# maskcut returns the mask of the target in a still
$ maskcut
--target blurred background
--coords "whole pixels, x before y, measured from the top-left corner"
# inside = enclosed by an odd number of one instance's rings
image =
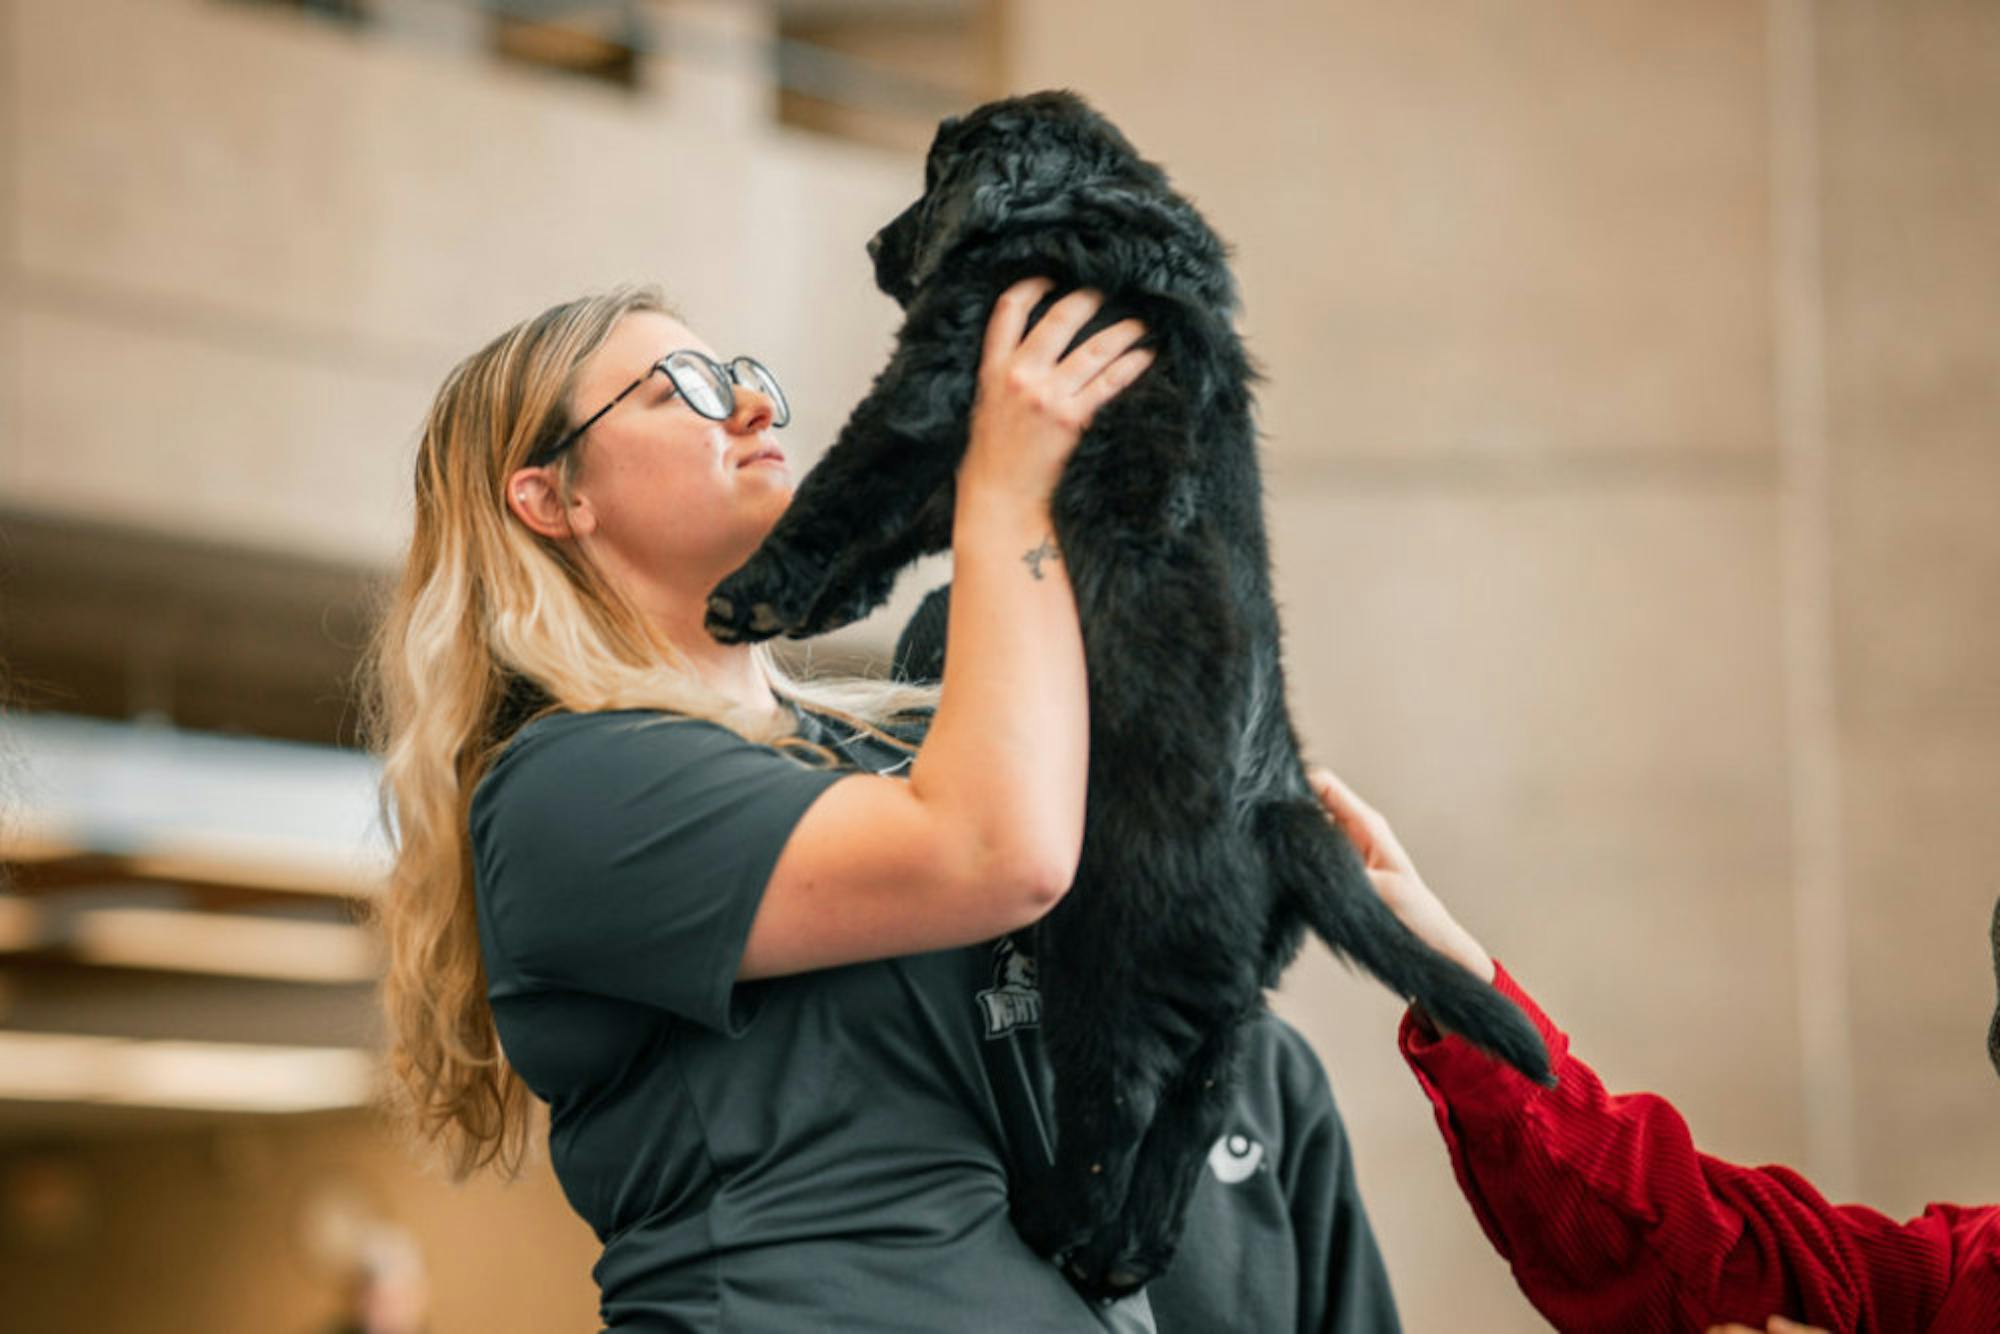
[[[0,785],[0,1323],[12,1331],[310,1331],[457,1331],[594,1330],[596,1245],[536,1153],[522,1181],[452,1187],[366,1109],[379,1051],[375,944],[352,920],[384,865],[350,676],[407,525],[418,422],[447,367],[510,323],[583,290],[656,279],[713,345],[777,367],[797,407],[788,448],[813,461],[884,360],[897,312],[872,286],[863,241],[915,195],[936,119],[1003,92],[1070,85],[1109,113],[1236,245],[1247,341],[1263,368],[1264,459],[1293,705],[1311,750],[1389,815],[1436,890],[1551,1011],[1613,1086],[1668,1094],[1713,1154],[1799,1166],[1829,1193],[1907,1216],[1931,1199],[2000,1202],[2000,1087],[1982,1049],[1995,989],[1985,935],[2000,877],[2000,5],[1849,0],[1437,0],[1423,5],[1252,0],[632,0],[5,0],[0,9]],[[1426,1103],[1393,1047],[1399,1005],[1313,948],[1274,998],[1328,1064],[1405,1320],[1413,1331],[1541,1328],[1458,1194]],[[814,646],[816,666],[879,672],[901,620],[949,562],[909,573],[888,609]]]

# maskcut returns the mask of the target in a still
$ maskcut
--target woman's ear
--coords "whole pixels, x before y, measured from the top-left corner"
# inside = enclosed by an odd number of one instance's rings
[[[560,540],[579,535],[550,469],[545,466],[519,469],[507,479],[505,501],[509,510],[530,530],[550,540]],[[579,498],[577,505],[587,512],[588,504]]]

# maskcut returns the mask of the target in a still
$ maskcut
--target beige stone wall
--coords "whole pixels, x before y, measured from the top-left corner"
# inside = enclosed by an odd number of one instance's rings
[[[6,7],[10,220],[5,270],[9,413],[0,437],[0,490],[11,503],[382,563],[394,557],[407,524],[407,467],[421,415],[446,368],[509,324],[563,298],[623,281],[657,280],[712,342],[751,349],[783,372],[799,409],[793,436],[811,459],[875,372],[897,312],[874,288],[861,246],[920,187],[920,170],[905,158],[775,128],[755,112],[769,96],[743,65],[659,66],[639,95],[429,47],[370,38],[289,13],[197,0],[16,0]]]
[[[2000,1201],[2000,1093],[1978,1052],[1994,990],[1983,931],[2000,883],[2000,561],[2000,283],[2000,175],[2000,10],[1989,5],[1852,4],[1820,10],[1817,51],[1820,71],[1834,665],[1841,771],[1840,844],[1845,861],[1860,1194],[1899,1213],[1938,1197]]]
[[[1023,2],[1015,8],[1013,84],[1084,89],[1191,193],[1238,251],[1248,341],[1270,374],[1261,402],[1294,705],[1312,749],[1390,814],[1433,884],[1557,1016],[1613,1085],[1667,1093],[1712,1153],[1806,1166],[1834,1193],[1907,1214],[1929,1199],[2000,1200],[2000,1095],[1980,1043],[1994,988],[1982,931],[1995,894],[2000,766],[2000,526],[1995,525],[2000,200],[1989,168],[2000,145],[2000,28],[1990,7],[1825,3],[1319,5]],[[1541,1328],[1458,1196],[1424,1101],[1393,1050],[1394,1001],[1316,952],[1295,968],[1277,1002],[1327,1057],[1358,1147],[1361,1175],[1411,1329]]]

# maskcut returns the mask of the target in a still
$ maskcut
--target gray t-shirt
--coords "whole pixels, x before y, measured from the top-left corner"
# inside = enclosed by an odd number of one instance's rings
[[[1316,1118],[1276,1105],[1238,1120],[1272,1140],[1311,1120],[1323,1156],[1331,1117],[1333,1175],[1304,1189],[1324,1222],[1293,1238],[1297,1170],[1277,1145],[1214,1156],[1180,1258],[1145,1294],[1095,1310],[1015,1234],[1007,1214],[1008,1161],[1046,1151],[1049,1131],[1032,965],[1003,941],[738,984],[739,959],[767,879],[792,828],[819,793],[854,770],[907,773],[908,753],[805,713],[801,730],[842,756],[843,770],[818,769],[710,723],[637,710],[548,716],[523,728],[474,791],[471,811],[477,914],[490,998],[506,1057],[550,1110],[551,1162],[568,1199],[605,1245],[597,1267],[602,1321],[616,1330],[1044,1331],[1394,1328],[1393,1306],[1354,1189],[1330,1095]],[[1324,1078],[1307,1050],[1264,1035],[1253,1043],[1247,1086],[1266,1101]],[[1366,1321],[1336,1318],[1344,1280],[1325,1271],[1353,1270]]]

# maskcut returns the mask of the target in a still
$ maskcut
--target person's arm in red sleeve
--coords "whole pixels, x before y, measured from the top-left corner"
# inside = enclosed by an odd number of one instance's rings
[[[1650,1094],[1614,1095],[1570,1051],[1567,1038],[1430,893],[1383,818],[1322,769],[1308,774],[1322,802],[1361,852],[1376,890],[1412,931],[1513,998],[1542,1032],[1558,1082],[1554,1088],[1539,1087],[1456,1037],[1439,1037],[1417,1013],[1404,1018],[1401,1047],[1432,1103],[1460,1185],[1492,1244],[1507,1258],[1524,1293],[1560,1330],[1695,1331],[1732,1319],[1761,1328],[1774,1313],[1837,1330],[2000,1330],[2000,1282],[1961,1282],[2000,1268],[2000,1210],[1937,1205],[1904,1225],[1863,1207],[1830,1205],[1803,1177],[1783,1167],[1744,1168],[1698,1153],[1683,1119],[1666,1101]]]
[[[1591,1069],[1569,1052],[1568,1039],[1497,964],[1494,985],[1523,1008],[1544,1034],[1559,1081],[1551,1090],[1534,1085],[1456,1037],[1439,1037],[1415,1014],[1405,1015],[1400,1047],[1432,1103],[1461,1187],[1493,1245],[1506,1257],[1530,1302],[1560,1330],[1696,1330],[1726,1319],[1757,1325],[1775,1312],[1837,1330],[1929,1330],[1963,1261],[1964,1213],[1942,1205],[1903,1225],[1867,1208],[1831,1205],[1801,1176],[1783,1167],[1744,1168],[1697,1152],[1683,1118],[1664,1100],[1651,1094],[1611,1095]]]

